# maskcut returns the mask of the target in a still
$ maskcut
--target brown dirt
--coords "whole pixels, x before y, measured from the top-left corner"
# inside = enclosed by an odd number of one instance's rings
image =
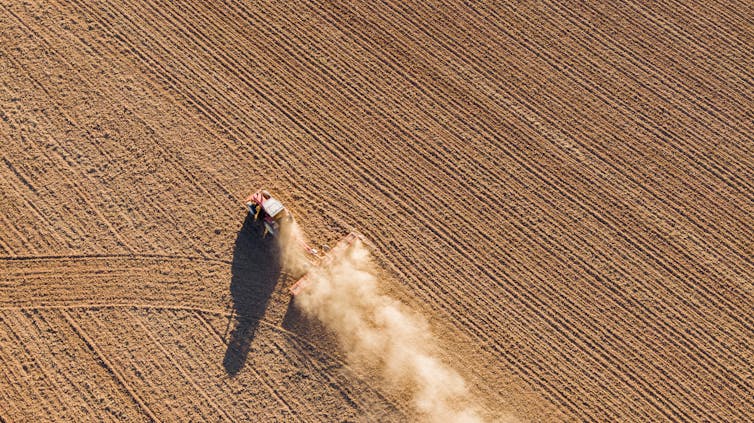
[[[385,290],[427,317],[442,347],[444,361],[463,374],[486,417],[531,420],[664,421],[754,421],[754,51],[754,10],[749,2],[543,2],[529,3],[363,2],[107,1],[3,2],[0,9],[0,420],[156,420],[403,421],[417,418],[404,397],[346,363],[325,329],[303,318],[284,293],[291,277],[280,273],[274,255],[246,229],[239,199],[258,186],[268,187],[289,206],[312,239],[325,244],[355,227],[375,244]]]

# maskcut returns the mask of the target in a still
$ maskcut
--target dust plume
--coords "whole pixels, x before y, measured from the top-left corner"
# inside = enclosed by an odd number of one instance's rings
[[[471,403],[465,382],[459,374],[441,361],[427,323],[422,317],[410,311],[401,303],[378,291],[376,271],[368,250],[359,240],[326,265],[310,268],[309,273],[312,283],[296,297],[296,303],[307,316],[316,318],[335,334],[340,344],[346,353],[350,364],[378,374],[387,387],[401,394],[408,394],[416,411],[426,420],[436,422],[476,422],[482,420]]]
[[[307,243],[306,236],[296,221],[291,219],[282,223],[277,236],[278,246],[281,259],[281,264],[285,271],[294,274],[304,274],[309,270],[311,263],[306,256],[306,251],[310,248]]]

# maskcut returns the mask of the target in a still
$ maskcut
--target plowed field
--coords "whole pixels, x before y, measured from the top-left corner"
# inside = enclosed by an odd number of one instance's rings
[[[484,418],[541,421],[753,421],[754,415],[754,7],[749,1],[539,1],[535,2],[353,1],[19,1],[0,0],[0,420],[265,421],[409,421],[421,419],[403,393],[349,363],[326,328],[301,315],[285,290],[293,278],[281,271],[275,256],[246,227],[242,198],[258,187],[268,188],[288,206],[313,242],[330,245],[353,227],[374,243],[383,289],[429,319],[443,361],[463,375]]]

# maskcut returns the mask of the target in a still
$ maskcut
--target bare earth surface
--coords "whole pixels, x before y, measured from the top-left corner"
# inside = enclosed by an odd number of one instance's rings
[[[94,1],[3,1],[0,11],[0,420],[101,420],[404,421],[418,418],[403,396],[348,365],[324,329],[300,316],[285,290],[292,278],[282,273],[269,249],[245,229],[241,198],[261,185],[277,194],[316,243],[331,243],[354,227],[374,243],[386,290],[427,317],[444,350],[443,360],[463,374],[486,418],[543,421],[753,421],[754,411],[754,6],[748,1],[587,2],[380,2]]]

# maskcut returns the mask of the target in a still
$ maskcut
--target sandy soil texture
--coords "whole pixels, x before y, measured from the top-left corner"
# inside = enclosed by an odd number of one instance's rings
[[[329,245],[354,228],[373,243],[379,290],[425,318],[440,360],[464,379],[479,416],[491,421],[753,421],[754,409],[754,9],[748,1],[540,1],[536,2],[358,1],[27,1],[1,0],[0,5],[0,420],[257,421],[412,421],[424,418],[405,391],[389,387],[378,373],[353,365],[328,327],[312,318],[328,310],[303,313],[286,292],[293,280],[247,218],[241,199],[259,186],[271,190],[289,207],[312,242]]]

